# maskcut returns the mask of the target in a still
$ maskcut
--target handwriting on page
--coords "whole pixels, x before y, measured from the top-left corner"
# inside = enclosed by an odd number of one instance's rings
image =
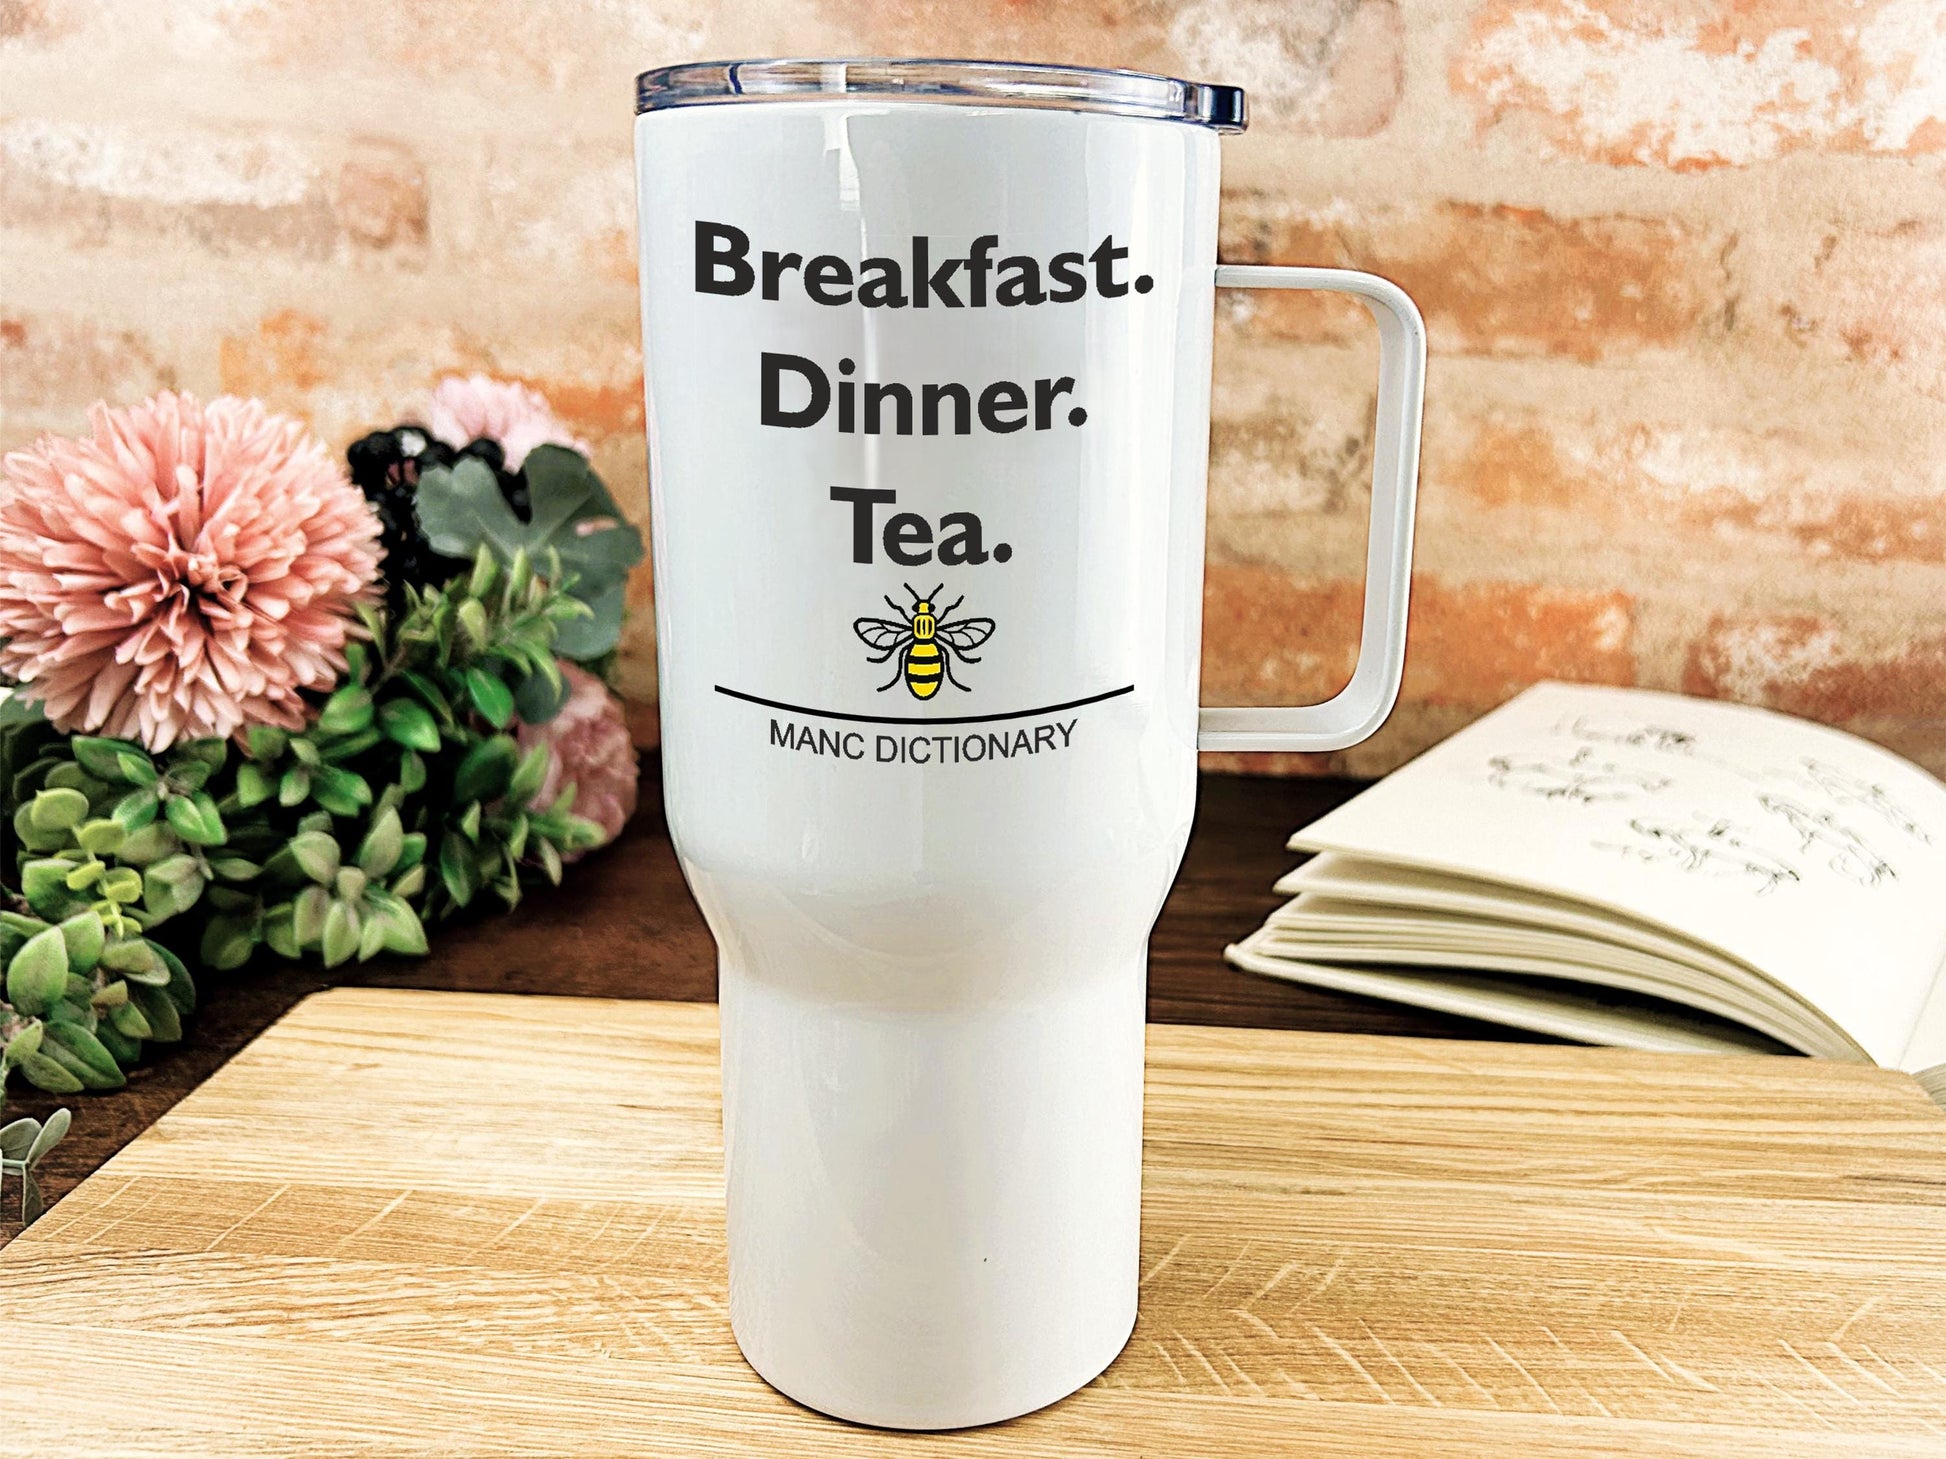
[[[1817,758],[1798,756],[1786,763],[1755,763],[1716,752],[1702,735],[1666,724],[1582,715],[1553,724],[1535,741],[1485,757],[1486,783],[1508,794],[1538,799],[1590,818],[1591,849],[1690,875],[1715,878],[1759,897],[1832,875],[1871,889],[1896,881],[1900,873],[1893,859],[1902,840],[1930,846],[1933,838],[1885,786]]]

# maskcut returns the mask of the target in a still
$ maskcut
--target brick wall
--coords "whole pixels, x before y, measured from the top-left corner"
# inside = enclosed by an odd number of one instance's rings
[[[0,449],[77,425],[94,396],[126,401],[162,385],[256,393],[343,442],[445,371],[481,369],[536,384],[586,439],[627,507],[645,510],[628,121],[631,74],[649,63],[732,54],[945,52],[1129,65],[1240,83],[1252,90],[1253,128],[1226,143],[1225,252],[1232,260],[1360,265],[1399,280],[1425,308],[1432,340],[1419,562],[1405,703],[1379,739],[1345,756],[1279,768],[1385,769],[1541,675],[1678,688],[1764,703],[1854,727],[1946,771],[1946,14],[1936,0],[1484,0],[922,0],[736,4],[693,0],[362,0],[323,7],[305,0],[0,0]],[[1346,677],[1355,632],[1374,349],[1358,316],[1328,301],[1289,296],[1226,300],[1219,329],[1206,688],[1216,701],[1321,698]],[[622,673],[652,727],[653,635],[645,612],[633,626]]]

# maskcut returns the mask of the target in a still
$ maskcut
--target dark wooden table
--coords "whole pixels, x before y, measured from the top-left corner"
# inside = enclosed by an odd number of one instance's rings
[[[430,958],[388,959],[332,972],[313,966],[267,965],[233,974],[199,976],[202,1004],[184,1042],[131,1071],[127,1088],[107,1094],[51,1097],[12,1081],[6,1116],[44,1115],[63,1103],[75,1111],[71,1134],[39,1167],[44,1196],[56,1201],[303,997],[345,983],[478,991],[710,1001],[715,997],[715,947],[681,877],[663,821],[656,763],[646,763],[641,812],[616,843],[575,869],[559,891],[534,896],[510,916],[490,917],[441,932]],[[1279,901],[1270,884],[1296,861],[1283,845],[1289,833],[1357,792],[1353,781],[1204,776],[1197,821],[1180,876],[1152,936],[1148,1017],[1153,1021],[1508,1040],[1526,1037],[1508,1029],[1245,974],[1223,962],[1222,948],[1255,928]],[[0,1222],[0,1243],[18,1233],[18,1223]]]

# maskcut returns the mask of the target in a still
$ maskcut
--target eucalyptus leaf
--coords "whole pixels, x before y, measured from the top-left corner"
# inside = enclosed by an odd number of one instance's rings
[[[421,476],[415,503],[422,529],[435,550],[449,556],[471,559],[484,543],[502,563],[512,563],[524,549],[533,563],[548,562],[550,553],[569,577],[568,590],[598,615],[593,621],[619,630],[622,600],[616,590],[644,555],[641,535],[626,519],[585,457],[565,447],[544,444],[529,452],[523,466],[531,503],[530,519],[523,523],[504,498],[492,469],[469,457],[448,468],[433,468]]]

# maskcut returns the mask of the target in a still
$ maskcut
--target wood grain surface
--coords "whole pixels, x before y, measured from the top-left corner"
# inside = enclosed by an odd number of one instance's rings
[[[1903,1075],[1799,1060],[1715,1057],[1181,1026],[1151,1028],[1142,1316],[1128,1350],[1094,1385],[1049,1410],[988,1430],[919,1438],[854,1428],[808,1413],[768,1390],[740,1361],[725,1318],[714,1006],[340,988],[306,1000],[0,1254],[7,1454],[598,1454],[1360,1455],[1937,1455],[1946,1451],[1946,1122]]]
[[[241,971],[204,977],[202,1006],[183,1045],[151,1046],[152,1056],[131,1073],[129,1087],[106,1096],[46,1096],[13,1079],[7,1098],[10,1113],[44,1116],[64,1103],[75,1109],[75,1128],[39,1169],[46,1196],[56,1201],[300,999],[329,986],[351,984],[634,998],[715,999],[715,947],[682,879],[661,812],[659,765],[653,755],[644,761],[641,810],[616,844],[576,867],[561,889],[530,897],[513,915],[481,918],[440,930],[429,959],[390,959],[334,971],[264,961]],[[1158,1021],[1504,1039],[1536,1038],[1481,1023],[1241,973],[1222,962],[1222,947],[1254,930],[1281,900],[1269,888],[1297,859],[1283,848],[1289,834],[1359,790],[1352,781],[1207,775],[1201,781],[1197,822],[1185,862],[1152,939],[1149,1017]],[[0,1243],[20,1229],[0,1213]]]

